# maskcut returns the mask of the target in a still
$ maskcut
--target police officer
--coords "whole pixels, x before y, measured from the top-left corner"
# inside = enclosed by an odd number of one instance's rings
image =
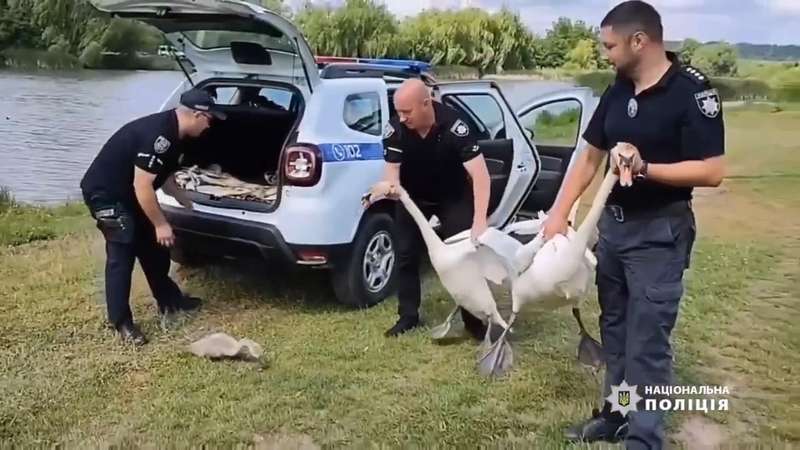
[[[612,396],[611,385],[638,385],[638,395],[645,397],[644,387],[672,383],[672,353],[670,338],[683,292],[683,272],[688,267],[695,236],[695,221],[690,202],[694,186],[718,186],[723,178],[724,130],[720,98],[706,76],[693,67],[681,65],[674,54],[664,50],[660,15],[652,6],[640,0],[625,1],[613,8],[602,21],[600,37],[608,58],[616,68],[617,78],[604,92],[583,137],[588,144],[586,151],[579,155],[544,226],[545,240],[566,230],[568,210],[590,183],[605,155],[619,143],[631,144],[634,157],[630,166],[635,181],[630,187],[614,186],[598,226],[600,238],[596,248],[598,297],[601,309],[600,324],[602,340],[607,359],[607,369],[603,397],[610,397],[593,417],[567,430],[567,439],[585,441],[626,439],[627,449],[660,449],[663,445],[663,412],[644,411],[645,401],[638,402],[637,411],[622,410],[626,403]],[[616,158],[609,158],[613,170],[624,173]]]
[[[455,109],[433,100],[427,87],[421,80],[411,79],[403,82],[394,95],[394,102],[397,116],[391,118],[384,133],[385,180],[402,185],[429,220],[435,214],[442,226],[437,231],[444,239],[469,228],[473,238],[486,230],[490,183],[488,170],[476,140],[482,138]],[[421,301],[419,268],[421,255],[427,251],[417,225],[399,201],[395,213],[395,221],[398,255],[398,322],[386,332],[386,336],[396,336],[420,325],[418,311]],[[461,313],[466,328],[474,337],[481,339],[485,334],[486,324],[462,308]]]
[[[134,322],[129,305],[129,297],[134,260],[138,259],[158,306],[160,315],[197,309],[200,305],[200,299],[183,295],[179,288],[168,276],[170,261],[168,248],[174,243],[173,230],[165,218],[158,204],[155,191],[161,187],[186,207],[191,208],[191,202],[177,189],[171,176],[178,167],[185,139],[200,136],[211,124],[214,118],[225,119],[224,114],[216,110],[211,96],[205,91],[193,89],[182,94],[179,107],[143,117],[128,123],[111,136],[88,169],[80,183],[84,200],[106,241],[105,289],[109,321],[123,339],[140,346],[148,342]]]

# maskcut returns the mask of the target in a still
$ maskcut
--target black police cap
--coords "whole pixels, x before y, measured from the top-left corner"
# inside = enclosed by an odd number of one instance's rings
[[[215,102],[212,96],[206,91],[201,89],[193,88],[183,93],[180,98],[180,104],[190,109],[209,113],[214,117],[220,120],[226,120],[226,114],[216,108]]]

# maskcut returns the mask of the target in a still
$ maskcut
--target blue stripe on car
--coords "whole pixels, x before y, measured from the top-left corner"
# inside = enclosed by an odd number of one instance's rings
[[[383,145],[380,143],[337,143],[335,144],[320,144],[319,147],[323,157],[323,161],[328,162],[340,162],[370,160],[383,160]]]

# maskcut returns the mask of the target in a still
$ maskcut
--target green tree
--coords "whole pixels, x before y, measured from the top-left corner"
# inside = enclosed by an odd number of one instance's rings
[[[691,64],[694,56],[697,50],[701,45],[701,43],[694,39],[688,38],[683,41],[680,48],[677,51],[680,60],[683,64],[687,65]]]
[[[720,43],[701,46],[697,49],[692,58],[692,65],[696,67],[710,76],[735,76],[737,73],[737,62],[738,58],[736,49],[732,45],[725,43]]]
[[[576,47],[579,42],[583,40],[591,40],[596,42],[598,33],[596,28],[588,26],[582,21],[578,20],[574,22],[570,19],[565,17],[560,17],[547,32],[544,38],[537,42],[537,54],[539,58],[538,65],[544,67],[560,67],[567,62],[567,54]]]
[[[596,70],[598,67],[599,53],[597,49],[597,42],[593,39],[581,39],[571,51],[567,53],[566,58],[565,68],[589,70]]]

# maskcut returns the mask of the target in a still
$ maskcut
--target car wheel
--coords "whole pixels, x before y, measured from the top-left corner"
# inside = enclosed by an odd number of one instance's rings
[[[391,294],[394,289],[397,267],[396,246],[394,238],[392,217],[385,213],[374,213],[367,216],[359,229],[354,243],[348,255],[334,267],[332,275],[333,287],[339,302],[360,308],[373,306],[379,303]]]

